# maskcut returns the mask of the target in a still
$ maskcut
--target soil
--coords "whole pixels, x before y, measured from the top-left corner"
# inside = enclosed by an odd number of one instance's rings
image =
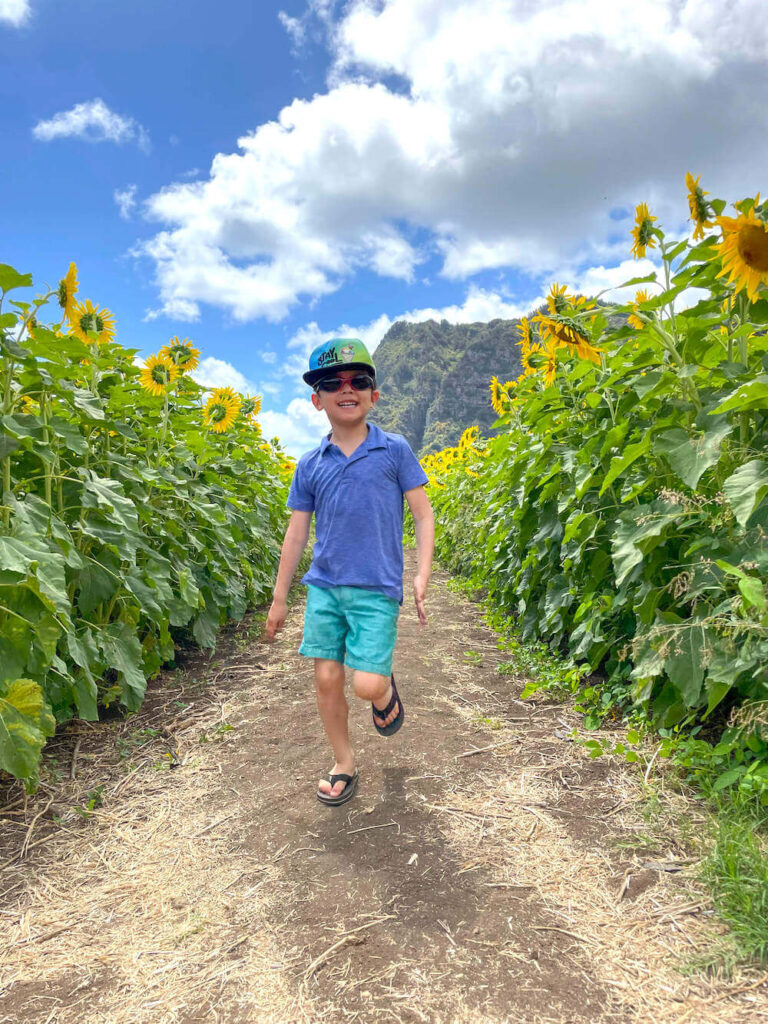
[[[374,733],[369,706],[352,699],[350,725],[361,778],[356,796],[340,808],[326,808],[315,799],[316,782],[333,763],[314,704],[311,663],[296,654],[301,631],[301,596],[276,642],[267,644],[258,615],[224,632],[215,656],[190,651],[183,665],[154,681],[139,714],[97,723],[72,723],[51,742],[39,791],[30,799],[14,784],[3,795],[1,918],[5,941],[0,952],[0,1023],[160,1022],[400,1022],[545,1024],[737,1021],[768,1019],[766,976],[747,969],[725,980],[688,969],[722,938],[706,896],[692,877],[692,846],[644,818],[643,773],[615,759],[591,760],[571,735],[580,718],[566,706],[520,696],[524,680],[499,668],[509,660],[476,605],[450,587],[447,574],[436,572],[428,599],[429,625],[421,628],[406,597],[394,667],[407,716],[402,731],[387,739]],[[670,822],[681,814],[673,793],[656,794]],[[703,820],[694,804],[684,812],[694,827]],[[406,587],[414,568],[413,552],[407,552]]]

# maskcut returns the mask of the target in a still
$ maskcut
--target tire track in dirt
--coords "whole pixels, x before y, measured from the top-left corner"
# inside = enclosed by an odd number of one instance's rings
[[[519,700],[521,681],[497,672],[505,658],[473,605],[447,588],[448,576],[436,572],[429,596],[430,625],[420,629],[408,599],[403,609],[395,668],[406,711],[405,727],[389,740],[374,734],[368,706],[352,703],[350,725],[361,777],[357,797],[340,808],[325,808],[314,799],[316,780],[332,763],[314,704],[310,663],[296,655],[301,629],[300,602],[274,646],[248,636],[247,624],[223,641],[212,666],[202,654],[191,655],[184,671],[160,680],[127,731],[125,723],[106,723],[60,736],[52,747],[66,765],[79,749],[77,780],[63,779],[17,811],[10,796],[8,857],[17,852],[35,814],[52,798],[60,826],[44,846],[6,867],[2,916],[11,938],[0,954],[0,1022],[151,1022],[428,1021],[437,1024],[543,1024],[738,1021],[768,1005],[758,977],[745,974],[726,984],[684,978],[673,965],[710,940],[705,898],[676,872],[646,868],[631,846],[641,827],[639,777],[620,765],[590,760],[566,738],[577,718],[559,705]],[[72,812],[98,785],[103,801],[85,816]],[[670,841],[666,860],[683,863],[685,852]],[[124,757],[125,743],[142,734],[148,740]],[[206,675],[205,689],[191,682]]]

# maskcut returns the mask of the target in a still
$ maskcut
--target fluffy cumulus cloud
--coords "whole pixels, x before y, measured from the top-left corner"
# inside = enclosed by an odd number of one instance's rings
[[[162,226],[142,250],[155,262],[162,313],[195,318],[202,302],[225,308],[238,320],[284,317],[294,304],[329,294],[361,269],[409,282],[420,263],[436,259],[441,274],[459,280],[492,268],[519,268],[533,275],[623,259],[629,249],[628,224],[611,221],[610,209],[646,201],[673,232],[685,226],[685,170],[702,173],[705,188],[732,199],[755,193],[762,183],[754,175],[768,158],[768,111],[763,101],[768,80],[768,23],[760,0],[545,0],[376,0],[352,0],[342,7],[327,0],[311,0],[304,17],[282,18],[295,43],[300,43],[314,19],[328,34],[331,57],[328,90],[308,100],[297,99],[271,121],[238,139],[239,151],[215,156],[207,180],[170,185],[150,198],[147,211]]]
[[[38,122],[33,129],[33,136],[41,141],[50,141],[63,138],[78,138],[88,142],[112,142],[117,144],[134,143],[147,152],[150,147],[148,132],[133,118],[119,114],[111,110],[100,97],[96,99],[78,104],[68,110],[56,113],[49,119]]]
[[[235,390],[241,393],[254,393],[257,389],[246,377],[229,362],[213,357],[207,357],[202,359],[193,373],[194,379],[202,385],[212,388],[231,386]]]
[[[0,22],[6,22],[17,27],[25,23],[29,17],[30,13],[30,7],[29,0],[0,0]]]
[[[265,437],[278,437],[281,444],[288,454],[297,457],[318,444],[323,435],[328,432],[328,421],[325,414],[314,409],[308,394],[301,398],[295,398],[289,403],[285,412],[263,411],[259,418]]]

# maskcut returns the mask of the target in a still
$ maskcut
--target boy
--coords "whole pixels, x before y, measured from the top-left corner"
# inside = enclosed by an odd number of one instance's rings
[[[316,540],[311,567],[303,579],[308,591],[301,654],[313,658],[318,708],[337,762],[327,778],[318,782],[317,799],[330,806],[340,806],[353,796],[359,781],[349,737],[344,665],[352,669],[355,695],[371,703],[374,726],[385,737],[400,729],[405,713],[391,670],[402,591],[403,557],[402,545],[403,497],[407,498],[415,523],[419,566],[412,588],[419,622],[426,625],[424,602],[430,574],[434,539],[433,513],[423,486],[428,479],[404,437],[367,424],[366,417],[379,398],[372,358],[358,339],[332,339],[313,350],[304,381],[313,388],[312,404],[326,413],[332,430],[316,449],[300,457],[286,502],[291,511],[265,634],[271,640],[286,622],[288,589],[308,539],[312,513],[316,515]]]

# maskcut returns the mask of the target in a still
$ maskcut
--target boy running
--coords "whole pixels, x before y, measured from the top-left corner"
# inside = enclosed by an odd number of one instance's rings
[[[357,697],[371,702],[374,727],[387,737],[400,729],[405,712],[391,669],[403,588],[403,496],[407,500],[415,522],[418,562],[413,591],[419,623],[426,624],[424,604],[431,568],[434,538],[433,512],[423,486],[428,479],[404,437],[367,424],[366,417],[379,398],[372,358],[358,339],[330,339],[312,352],[304,381],[313,388],[312,404],[327,415],[331,430],[318,447],[300,458],[291,485],[287,503],[291,510],[265,633],[271,640],[285,623],[288,591],[308,538],[314,512],[316,536],[311,567],[302,580],[308,588],[301,655],[313,658],[318,709],[336,760],[329,776],[318,783],[317,799],[334,807],[353,797],[359,779],[349,735],[344,666],[353,669],[353,688]]]

